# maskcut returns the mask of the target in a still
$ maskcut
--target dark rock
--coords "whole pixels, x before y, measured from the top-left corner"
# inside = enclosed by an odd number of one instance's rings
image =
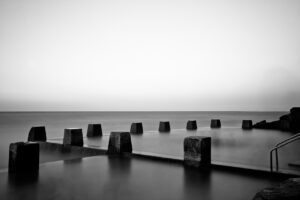
[[[83,138],[82,129],[76,128],[67,128],[69,129],[65,129],[64,132],[63,144],[66,145],[83,146]]]
[[[253,128],[263,129],[267,129],[282,130],[280,129],[281,125],[280,127],[280,123],[279,119],[278,121],[266,122],[265,120],[260,122],[259,122],[253,125]]]
[[[161,121],[159,125],[159,132],[170,132],[170,125],[169,121]]]
[[[220,128],[221,127],[221,123],[220,119],[213,119],[212,118],[210,127],[213,128]]]
[[[187,123],[186,129],[189,130],[196,130],[197,128],[197,124],[196,120],[189,120]]]
[[[31,128],[29,133],[28,136],[28,141],[43,141],[45,142],[47,138],[46,137],[46,130],[44,126],[40,126],[36,127],[33,127]]]
[[[290,131],[291,129],[290,121],[288,120],[280,119],[280,130],[285,131]]]
[[[87,137],[91,137],[102,136],[102,129],[101,124],[89,124],[88,126],[87,133]]]
[[[242,129],[252,129],[252,120],[243,120],[242,123]]]
[[[184,163],[186,166],[199,167],[206,167],[210,165],[211,163],[211,138],[209,137],[193,136],[189,136],[191,137],[186,137],[184,140]]]
[[[293,179],[288,179],[288,180],[278,185],[269,187],[266,188],[257,193],[253,199],[254,200],[299,200],[300,198],[300,178],[291,178]]]
[[[252,126],[254,127],[252,128],[259,128],[257,129],[262,128],[263,128],[267,122],[265,121],[267,120],[263,120],[263,121],[258,122]]]
[[[291,115],[290,114],[286,114],[282,116],[278,119],[283,120],[291,120]]]
[[[132,148],[131,137],[129,132],[111,132],[109,140],[109,142],[107,154],[112,155],[122,155],[131,154],[132,152]]]
[[[30,142],[25,143],[23,142],[19,142],[15,143],[11,143],[9,149],[9,171],[10,173],[14,173],[30,171],[37,171],[39,168],[39,145],[38,143]]]
[[[300,107],[293,107],[290,111],[291,118],[290,123],[290,127],[291,131],[296,133],[300,132]]]
[[[300,107],[294,107],[291,109],[289,114],[286,114],[280,117],[279,120],[271,122],[266,122],[265,120],[261,122],[256,123],[253,127],[253,128],[264,129],[270,129],[286,131],[297,133],[300,132]]]
[[[143,126],[141,122],[137,123],[132,123],[131,126],[130,133],[137,134],[142,134],[143,132]]]

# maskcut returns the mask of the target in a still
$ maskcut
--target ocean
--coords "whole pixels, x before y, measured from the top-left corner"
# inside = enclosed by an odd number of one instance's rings
[[[242,120],[253,120],[254,123],[263,120],[271,121],[276,120],[286,112],[2,112],[0,115],[0,169],[7,168],[8,164],[8,160],[9,144],[13,142],[26,141],[31,127],[41,125],[46,127],[47,139],[51,141],[61,140],[65,128],[82,128],[85,137],[88,124],[95,123],[101,123],[104,136],[100,139],[92,140],[85,138],[85,144],[102,147],[107,147],[108,135],[113,131],[129,131],[132,122],[143,122],[144,132],[143,136],[133,136],[133,150],[177,157],[179,158],[183,156],[183,141],[184,137],[192,135],[199,135],[212,136],[212,160],[217,162],[236,163],[248,165],[252,163],[266,167],[269,165],[269,159],[268,150],[273,147],[276,143],[291,136],[291,133],[272,130],[259,130],[255,129],[247,131],[241,129]],[[297,143],[279,153],[286,166],[291,161],[300,160],[300,153],[297,149],[299,143]],[[172,131],[168,134],[163,134],[158,132],[159,121],[170,121]],[[187,120],[197,120],[198,131],[188,131],[185,129]],[[214,118],[221,119],[222,128],[218,129],[210,129],[210,120]],[[260,159],[253,159],[258,156]]]

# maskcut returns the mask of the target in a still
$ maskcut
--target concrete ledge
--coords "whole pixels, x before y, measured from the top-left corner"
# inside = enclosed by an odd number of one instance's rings
[[[77,146],[69,146],[71,145],[66,146],[62,144],[46,142],[39,142],[41,151],[55,152],[62,153],[67,153],[79,155],[81,157],[86,157],[91,156],[102,155],[106,154],[106,150],[93,148]]]

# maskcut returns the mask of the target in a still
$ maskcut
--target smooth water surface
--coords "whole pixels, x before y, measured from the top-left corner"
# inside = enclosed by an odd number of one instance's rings
[[[277,183],[282,180],[260,175],[216,170],[207,171],[191,169],[191,168],[186,169],[182,165],[156,161],[150,161],[146,159],[110,157],[106,156],[95,157],[54,162],[41,165],[39,172],[36,176],[18,177],[10,176],[6,173],[0,172],[0,198],[8,200],[11,199],[36,200],[43,199],[90,199],[113,200],[117,199],[130,200],[159,200],[163,199],[182,200],[186,199],[221,200],[227,199],[234,200],[252,199],[256,192],[269,185]]]

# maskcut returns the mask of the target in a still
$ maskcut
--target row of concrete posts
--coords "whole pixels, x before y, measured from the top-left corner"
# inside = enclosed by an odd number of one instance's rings
[[[11,143],[9,149],[9,172],[12,173],[31,171],[37,171],[39,168],[39,143],[30,141],[46,141],[46,134],[45,127],[32,127],[29,133],[28,138],[29,142],[21,142]],[[211,162],[211,137],[192,136],[184,138],[184,164],[188,166],[201,167],[205,166],[209,166]],[[109,140],[107,155],[130,155],[132,152],[132,145],[130,132],[111,132]],[[63,143],[64,145],[79,146],[83,146],[83,140],[82,129],[71,128],[64,130],[64,136]],[[89,130],[98,130],[99,135],[99,126],[93,127],[91,126]],[[88,134],[93,134],[88,132]]]
[[[67,145],[75,145],[82,146],[81,141],[83,137],[82,133],[82,129],[74,128],[69,128],[64,130],[64,141],[63,143]],[[47,140],[45,127],[44,126],[40,126],[38,127],[32,127],[29,133],[28,137],[28,141],[45,141]],[[89,137],[102,136],[102,129],[101,124],[89,124],[88,127],[86,136]],[[142,134],[143,132],[143,124],[140,122],[136,123],[131,123],[130,133],[137,134]],[[159,124],[159,132],[170,132],[171,128],[170,123],[169,121],[161,121]],[[186,129],[189,130],[196,130],[197,128],[197,124],[196,120],[190,120],[187,122]],[[210,127],[213,128],[220,128],[221,126],[221,120],[219,119],[212,119],[211,122]],[[245,129],[252,129],[252,120],[243,120],[242,123],[242,128]]]

